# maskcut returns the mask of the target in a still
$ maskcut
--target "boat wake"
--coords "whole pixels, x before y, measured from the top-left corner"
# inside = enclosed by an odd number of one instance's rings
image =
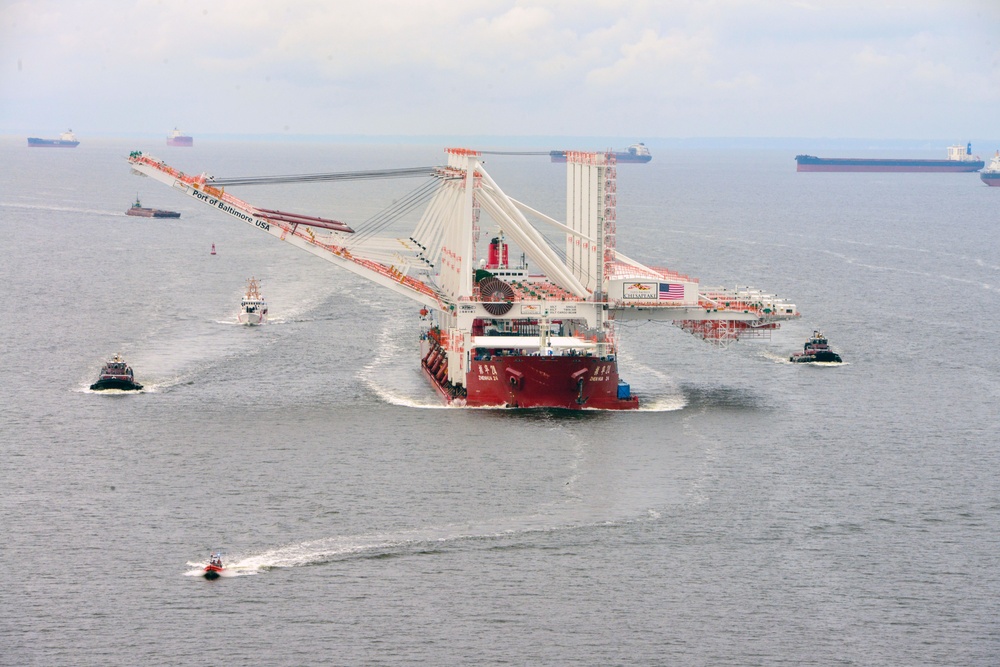
[[[426,380],[420,367],[419,357],[410,350],[402,350],[399,340],[408,340],[406,331],[400,331],[401,327],[393,327],[390,319],[378,334],[377,343],[378,354],[358,372],[358,376],[368,389],[379,398],[389,404],[402,407],[426,409],[446,409],[450,407],[443,402]]]
[[[4,202],[0,202],[0,207],[7,208],[13,208],[46,211],[72,213],[77,214],[86,214],[115,217],[126,217],[124,212],[119,211],[115,211],[74,207],[59,206],[35,204],[27,204]]]
[[[618,358],[625,373],[634,393],[639,397],[639,412],[668,412],[682,410],[688,403],[682,390],[669,375],[653,367],[643,363],[630,353],[620,351]]]
[[[295,568],[364,559],[398,557],[432,553],[448,549],[473,548],[501,548],[508,542],[535,535],[592,528],[612,527],[660,519],[660,513],[651,509],[641,515],[630,519],[574,523],[553,523],[553,517],[545,515],[518,517],[492,522],[457,524],[383,534],[335,537],[297,543],[245,555],[229,556],[222,576],[245,576],[259,574],[275,569]],[[185,564],[192,568],[184,572],[183,576],[202,576],[206,562],[189,561]]]

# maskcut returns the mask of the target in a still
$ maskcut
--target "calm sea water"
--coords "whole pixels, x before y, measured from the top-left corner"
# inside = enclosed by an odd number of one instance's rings
[[[619,167],[619,249],[638,259],[698,276],[704,285],[756,285],[792,299],[804,314],[767,340],[718,349],[665,324],[623,327],[621,370],[647,408],[631,414],[443,410],[418,372],[417,306],[130,172],[123,158],[142,148],[187,171],[233,176],[441,164],[438,147],[210,143],[180,150],[134,142],[86,140],[75,150],[28,150],[21,137],[0,140],[0,281],[6,294],[0,361],[0,663],[7,665],[209,664],[994,665],[1000,662],[1000,459],[997,408],[1000,391],[1000,194],[969,174],[797,174],[788,152],[657,150],[650,165]],[[420,184],[419,180],[233,189],[251,202],[336,218],[357,226]],[[536,159],[495,156],[486,167],[510,195],[560,217],[565,205],[564,167]],[[103,359],[122,352],[148,389],[132,395],[89,392]],[[253,329],[233,325],[246,278],[261,277],[273,322]],[[786,361],[816,327],[824,330],[847,364],[797,367]],[[209,583],[195,575],[211,550],[220,550],[237,575]],[[137,193],[145,205],[180,210],[180,220],[132,219],[123,214]]]

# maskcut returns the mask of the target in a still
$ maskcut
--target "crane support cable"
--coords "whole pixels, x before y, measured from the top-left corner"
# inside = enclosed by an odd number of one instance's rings
[[[492,151],[484,150],[479,153],[486,155],[503,155],[526,156],[550,156],[552,151]]]
[[[428,166],[393,169],[305,174],[270,176],[226,177],[214,177],[208,182],[215,187],[223,187],[239,185],[256,185],[290,183],[366,180],[417,177],[425,177],[433,175],[437,167]]]
[[[439,185],[438,180],[431,180],[412,191],[399,200],[358,225],[358,234],[346,243],[346,247],[355,247],[370,239],[407,213],[428,200],[434,195]]]

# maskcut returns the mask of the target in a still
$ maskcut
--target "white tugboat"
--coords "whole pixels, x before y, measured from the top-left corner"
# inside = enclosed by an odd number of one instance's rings
[[[260,293],[260,285],[258,280],[253,276],[248,282],[246,292],[241,302],[241,306],[238,319],[241,324],[250,325],[259,325],[265,323],[267,315],[267,305]]]

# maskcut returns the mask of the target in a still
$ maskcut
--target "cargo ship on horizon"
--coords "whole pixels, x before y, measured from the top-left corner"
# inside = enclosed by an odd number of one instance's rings
[[[27,140],[29,147],[54,147],[73,148],[77,147],[80,143],[70,129],[60,135],[60,139],[44,139],[30,136]]]
[[[614,156],[617,163],[649,163],[652,159],[652,155],[643,142],[630,145],[625,151],[611,151],[609,154]],[[563,163],[567,162],[567,151],[561,150],[554,150],[549,153],[552,163]]]
[[[174,130],[167,138],[167,145],[174,147],[193,147],[193,137],[183,134],[176,126]]]
[[[796,172],[977,172],[985,166],[985,162],[971,153],[971,142],[965,146],[948,146],[948,159],[849,158],[822,158],[810,155],[799,155],[795,157],[797,164]]]

